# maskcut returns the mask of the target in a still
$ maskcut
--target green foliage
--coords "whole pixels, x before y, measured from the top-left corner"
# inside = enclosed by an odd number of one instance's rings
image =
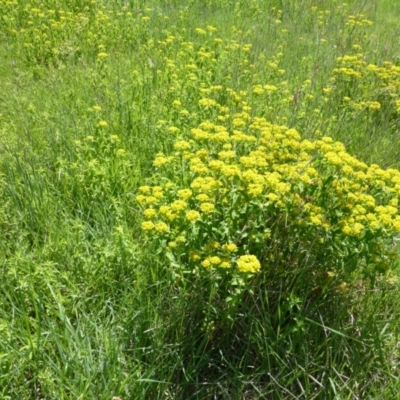
[[[254,0],[226,1],[148,1],[112,2],[105,0],[0,0],[0,104],[0,208],[2,216],[0,223],[0,398],[208,399],[263,398],[290,399],[395,398],[399,397],[398,302],[398,258],[399,130],[398,7],[389,0],[367,2]]]

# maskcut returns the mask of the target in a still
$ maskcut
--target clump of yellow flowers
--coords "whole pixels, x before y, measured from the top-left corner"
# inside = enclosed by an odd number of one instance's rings
[[[167,156],[158,155],[154,164],[156,170],[153,179],[158,185],[140,187],[136,198],[143,212],[142,228],[149,240],[157,240],[165,245],[165,252],[186,268],[199,271],[236,271],[250,276],[263,271],[273,271],[277,265],[290,266],[305,264],[326,273],[333,273],[345,282],[347,276],[355,271],[369,274],[387,270],[393,257],[390,241],[400,230],[400,217],[398,213],[398,201],[400,193],[400,171],[393,169],[385,170],[374,164],[369,166],[347,153],[344,145],[326,136],[314,141],[303,140],[297,130],[284,126],[271,124],[264,118],[251,115],[243,93],[240,105],[230,112],[215,102],[214,107],[225,109],[225,119],[223,125],[218,118],[203,121],[186,135],[176,139],[173,152]],[[211,103],[203,101],[205,110]],[[232,90],[226,89],[227,96],[232,95]],[[161,164],[160,157],[169,160]]]

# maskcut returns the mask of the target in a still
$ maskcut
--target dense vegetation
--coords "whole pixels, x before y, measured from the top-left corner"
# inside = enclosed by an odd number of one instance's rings
[[[398,241],[400,237],[399,199],[400,195],[400,6],[393,1],[281,0],[130,1],[84,0],[0,0],[0,151],[0,397],[6,399],[392,399],[400,397],[398,336],[400,303]]]

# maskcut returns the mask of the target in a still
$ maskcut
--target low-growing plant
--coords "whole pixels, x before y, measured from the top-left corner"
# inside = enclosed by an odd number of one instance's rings
[[[400,230],[400,217],[398,213],[398,199],[400,192],[400,172],[394,169],[384,170],[377,165],[367,165],[347,153],[343,144],[327,136],[315,141],[303,140],[295,129],[272,124],[261,117],[252,117],[244,98],[239,109],[225,115],[223,124],[216,118],[204,122],[176,140],[172,154],[159,153],[154,161],[156,171],[151,180],[155,185],[140,186],[136,199],[143,212],[142,230],[146,233],[147,240],[158,248],[162,258],[172,271],[177,288],[203,293],[206,326],[214,328],[217,321],[234,319],[237,308],[243,305],[243,296],[262,284],[270,292],[279,287],[291,295],[303,297],[304,302],[318,292],[347,293],[356,280],[364,285],[373,285],[377,276],[388,272],[396,256],[393,246],[393,239]],[[201,99],[200,106],[227,109],[210,99]],[[307,284],[296,285],[298,278]]]

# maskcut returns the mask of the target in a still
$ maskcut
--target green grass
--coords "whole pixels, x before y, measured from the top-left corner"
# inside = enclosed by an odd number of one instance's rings
[[[391,0],[349,1],[345,8],[340,1],[239,0],[233,3],[224,0],[123,2],[65,0],[61,2],[27,0],[16,2],[0,0],[0,269],[0,397],[6,399],[233,399],[394,399],[400,396],[398,335],[400,306],[395,259],[391,273],[377,278],[373,286],[356,275],[346,296],[313,290],[301,274],[282,279],[282,286],[272,288],[263,282],[244,294],[232,321],[218,326],[210,335],[203,327],[218,295],[213,290],[201,292],[179,281],[157,244],[147,240],[140,227],[142,216],[135,198],[139,187],[156,176],[153,161],[157,153],[171,154],[175,140],[214,115],[199,108],[198,100],[209,95],[201,90],[216,85],[246,91],[254,116],[263,116],[272,123],[294,127],[308,140],[328,135],[346,144],[347,151],[365,162],[392,168],[400,166],[400,113],[394,102],[400,99],[399,73],[382,79],[367,73],[358,80],[344,76],[332,80],[338,57],[363,53],[361,59],[380,68],[385,60],[400,68],[399,20],[400,6]],[[374,25],[346,27],[348,16],[361,13]],[[347,96],[356,103],[380,101],[381,109],[353,108],[343,98]],[[276,92],[255,95],[252,89],[257,84],[277,86]],[[223,105],[229,101],[223,90],[213,96]],[[173,101],[179,100],[188,115],[180,114]],[[200,52],[214,51],[213,57],[201,56]],[[195,28],[206,29],[207,35],[197,34]],[[217,32],[207,31],[207,25],[217,28]],[[249,51],[242,50],[245,44],[253,45]],[[331,87],[329,97],[322,90]],[[108,53],[104,60],[97,54]]]

